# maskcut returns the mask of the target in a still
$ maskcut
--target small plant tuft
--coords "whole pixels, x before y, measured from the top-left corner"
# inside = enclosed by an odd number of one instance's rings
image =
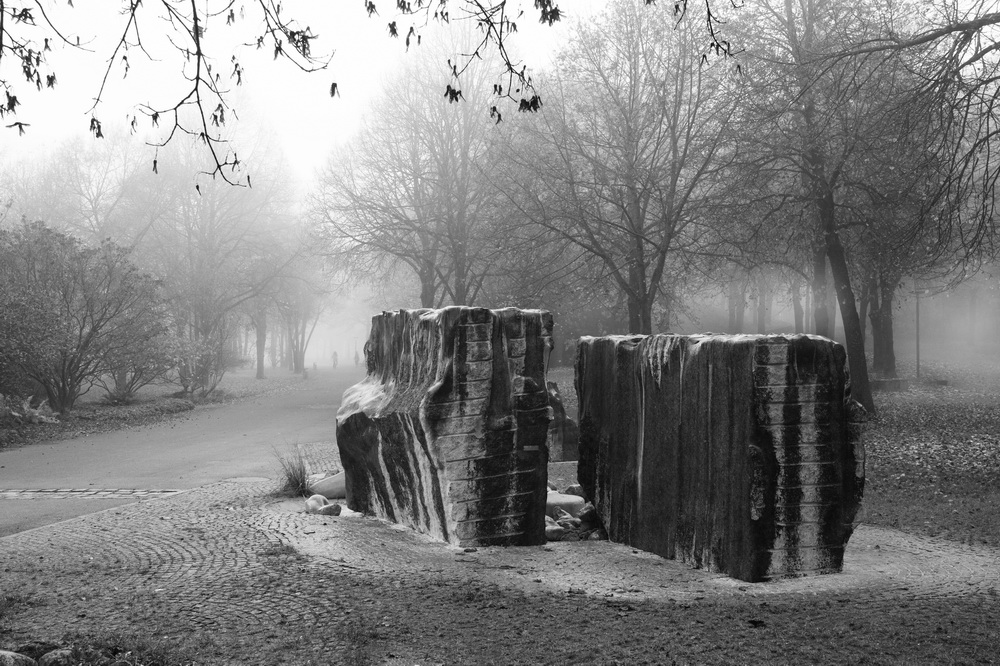
[[[275,450],[275,454],[281,469],[281,476],[279,482],[279,492],[293,496],[306,496],[310,494],[308,486],[308,467],[302,452],[297,449],[292,453],[284,455]]]

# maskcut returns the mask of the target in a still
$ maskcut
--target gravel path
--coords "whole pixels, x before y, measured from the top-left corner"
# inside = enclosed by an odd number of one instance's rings
[[[280,646],[278,653],[239,655],[232,663],[478,663],[664,663],[758,661],[834,663],[855,662],[992,663],[1000,640],[1000,551],[861,525],[850,542],[844,573],[753,585],[698,570],[609,542],[553,543],[543,547],[458,549],[374,519],[312,516],[300,512],[301,502],[269,497],[273,482],[224,482],[137,502],[0,539],[3,593],[27,600],[0,630],[0,646],[32,638],[57,639],[63,632],[155,627],[169,636],[197,630]],[[824,635],[842,626],[842,633],[806,651],[787,642],[807,631]],[[204,663],[228,663],[233,655],[215,654]],[[873,639],[888,652],[870,654]]]

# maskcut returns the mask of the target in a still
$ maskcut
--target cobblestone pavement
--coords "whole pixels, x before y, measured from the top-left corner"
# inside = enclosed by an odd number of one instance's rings
[[[532,598],[601,602],[602,612],[626,613],[639,603],[680,604],[745,602],[796,603],[805,610],[822,601],[864,600],[865,613],[896,613],[901,606],[926,602],[924,615],[949,607],[947,600],[976,600],[995,614],[1000,586],[1000,551],[911,535],[893,530],[861,526],[850,541],[844,573],[753,585],[697,570],[618,544],[590,541],[521,548],[483,548],[468,552],[371,518],[314,516],[301,513],[301,501],[270,497],[273,481],[223,482],[185,492],[163,491],[148,499],[0,539],[0,572],[32,581],[27,592],[44,601],[21,610],[15,626],[57,626],[63,630],[144,626],[151,622],[172,632],[200,629],[278,640],[285,628],[310,634],[310,648],[323,653],[352,653],[362,641],[354,623],[361,623],[384,640],[383,660],[406,652],[406,631],[398,624],[420,625],[432,641],[448,641],[446,634],[462,626],[462,619],[438,620],[421,614],[421,608],[474,604],[480,613],[506,613],[504,621],[518,624],[518,615],[500,602],[511,595],[523,601],[513,604],[526,614]],[[386,604],[395,589],[401,596],[395,612]],[[81,491],[62,489],[54,491],[72,497]]]
[[[295,448],[305,461],[308,469],[313,472],[326,472],[335,473],[341,470],[336,444],[331,441],[320,441],[318,442],[298,443]]]
[[[44,499],[112,499],[140,499],[173,495],[182,491],[175,489],[97,489],[93,488],[79,489],[4,489],[0,488],[0,500],[17,499],[29,500]]]

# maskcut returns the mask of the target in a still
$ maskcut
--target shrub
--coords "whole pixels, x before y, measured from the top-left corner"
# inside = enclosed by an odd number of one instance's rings
[[[95,247],[87,247],[74,238],[51,229],[41,223],[25,224],[18,229],[0,231],[0,369],[7,369],[36,383],[44,390],[49,406],[63,413],[72,408],[77,398],[108,372],[114,359],[130,358],[135,350],[163,331],[164,323],[157,281],[140,271],[130,259],[128,251],[107,240]]]

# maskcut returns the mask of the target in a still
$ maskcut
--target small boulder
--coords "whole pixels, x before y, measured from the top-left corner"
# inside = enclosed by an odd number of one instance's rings
[[[560,522],[566,520],[570,520],[575,517],[563,509],[556,506],[550,517],[557,522]]]
[[[557,524],[555,525],[546,525],[545,530],[545,536],[547,541],[560,541],[566,533],[565,529]]]
[[[48,652],[38,660],[38,666],[76,666],[80,661],[74,658],[74,652],[73,648],[65,647]]]
[[[33,659],[25,655],[15,652],[0,650],[0,666],[37,666],[37,662]]]
[[[329,499],[341,499],[346,498],[346,478],[345,474],[343,471],[323,478],[309,485],[310,492],[321,495]]]
[[[578,515],[586,503],[582,497],[574,495],[567,495],[556,492],[554,493],[549,493],[546,498],[546,514],[557,519],[557,510],[561,510],[566,512],[572,517],[578,517]]]
[[[320,507],[316,513],[320,515],[329,516],[340,516],[343,508],[340,504],[333,503],[329,503],[324,506]]]
[[[58,644],[45,641],[32,641],[22,644],[16,647],[14,651],[36,660],[47,653],[62,647]]]
[[[602,528],[592,531],[587,539],[591,540],[609,540],[606,531]]]
[[[584,525],[600,526],[600,520],[595,507],[592,503],[587,502],[576,515]]]
[[[306,513],[314,514],[318,514],[323,507],[327,506],[329,502],[326,497],[318,494],[314,494],[307,499],[305,503],[305,507]]]
[[[574,495],[585,498],[584,492],[582,486],[579,484],[572,484],[567,487],[563,492],[563,494]]]

